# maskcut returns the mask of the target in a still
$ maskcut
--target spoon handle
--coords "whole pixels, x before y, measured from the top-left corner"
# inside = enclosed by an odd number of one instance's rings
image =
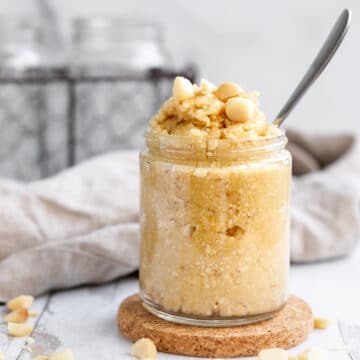
[[[280,126],[305,93],[308,89],[319,76],[325,68],[335,53],[342,41],[349,27],[351,19],[351,10],[345,9],[341,13],[328,36],[325,42],[315,58],[311,65],[298,85],[291,95],[290,97],[273,122],[275,125]]]

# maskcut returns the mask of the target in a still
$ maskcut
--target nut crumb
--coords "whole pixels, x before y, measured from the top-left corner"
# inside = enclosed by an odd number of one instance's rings
[[[28,345],[30,345],[34,344],[35,340],[31,337],[27,337],[25,341]]]
[[[352,347],[351,347],[348,345],[343,344],[339,344],[339,345],[333,347],[329,349],[330,351],[343,352],[348,352],[348,353],[353,351]]]
[[[32,352],[31,346],[26,344],[26,345],[23,346],[23,350],[27,351],[28,352]]]
[[[39,313],[38,312],[34,310],[30,310],[29,313],[29,317],[34,318],[38,317]]]
[[[25,340],[25,347],[24,345],[23,349],[29,352],[33,352],[32,351],[31,345],[33,345],[35,341],[33,338],[29,337],[28,336]]]
[[[303,351],[303,352],[298,355],[298,360],[324,360],[327,358],[324,350],[320,348],[310,348]]]
[[[146,338],[141,338],[133,344],[131,350],[130,354],[135,357],[136,357],[141,360],[156,359],[157,355],[157,352],[155,344],[150,339]]]
[[[51,360],[74,360],[73,351],[72,353],[71,349],[65,349],[65,350],[54,353],[50,355],[48,359]]]
[[[326,329],[331,326],[332,322],[331,320],[323,318],[315,318],[314,321],[314,328],[317,329]]]
[[[259,352],[258,357],[257,355],[258,360],[288,360],[288,356],[286,351],[284,349],[278,348],[270,348],[268,349],[264,349]]]

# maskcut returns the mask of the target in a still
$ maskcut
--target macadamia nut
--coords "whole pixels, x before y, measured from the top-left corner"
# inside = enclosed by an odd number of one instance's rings
[[[9,322],[8,325],[8,331],[9,335],[16,337],[22,337],[29,336],[32,332],[33,328],[31,325],[27,324],[22,324]]]
[[[74,360],[73,352],[69,349],[65,349],[65,350],[54,353],[49,356],[49,360]]]
[[[157,355],[157,352],[155,344],[149,339],[145,338],[140,339],[134,343],[131,349],[131,355],[141,360],[154,359],[156,359]]]
[[[32,305],[34,301],[34,297],[29,295],[20,295],[8,301],[6,305],[8,309],[13,311],[21,309],[27,309]]]
[[[178,101],[182,101],[186,99],[190,98],[194,96],[194,89],[192,83],[187,79],[179,76],[175,78],[173,86],[173,94],[174,98]]]
[[[226,114],[231,121],[244,123],[250,121],[253,117],[255,109],[255,104],[250,100],[246,98],[235,97],[230,99],[226,102],[226,106],[225,108]]]
[[[280,348],[269,348],[271,349],[267,349],[261,350],[259,354],[258,355],[258,360],[288,360],[288,356],[286,351]]]
[[[4,317],[4,322],[23,323],[27,321],[29,317],[29,314],[27,309],[20,309],[11,312]]]
[[[234,97],[241,94],[242,90],[238,85],[232,82],[225,82],[219,86],[216,92],[216,95],[220,100],[225,101],[232,97]]]

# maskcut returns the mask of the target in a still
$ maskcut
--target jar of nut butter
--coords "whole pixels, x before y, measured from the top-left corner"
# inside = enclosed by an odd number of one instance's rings
[[[285,147],[287,140],[283,131],[266,122],[264,114],[259,110],[258,93],[247,93],[234,83],[225,83],[217,88],[203,79],[200,86],[191,84],[188,80],[179,77],[174,80],[173,95],[161,108],[159,112],[151,121],[146,135],[147,149],[141,153],[141,227],[140,292],[144,306],[152,313],[166,320],[190,325],[207,326],[231,326],[251,323],[271,317],[285,305],[287,298],[289,263],[289,220],[291,169],[291,158]]]

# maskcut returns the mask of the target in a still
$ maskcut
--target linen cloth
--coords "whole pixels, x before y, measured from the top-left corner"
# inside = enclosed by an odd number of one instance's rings
[[[346,255],[353,250],[360,238],[360,141],[356,136],[346,134],[342,135],[320,135],[291,131],[287,131],[289,142],[288,147],[293,157],[293,174],[301,176],[293,176],[291,223],[291,262],[305,262],[329,259]]]
[[[54,177],[26,184],[0,178],[0,301],[5,301],[12,297],[23,293],[37,295],[51,290],[67,288],[85,284],[102,283],[133,272],[138,268],[139,229],[139,177],[138,154],[134,152],[115,152],[97,157],[67,170]],[[348,135],[331,137],[307,135],[296,132],[288,132],[290,150],[294,158],[294,171],[296,175],[293,180],[291,242],[291,257],[294,262],[303,262],[327,259],[348,254],[354,247],[360,235],[359,205],[360,201],[360,148],[357,138]]]

